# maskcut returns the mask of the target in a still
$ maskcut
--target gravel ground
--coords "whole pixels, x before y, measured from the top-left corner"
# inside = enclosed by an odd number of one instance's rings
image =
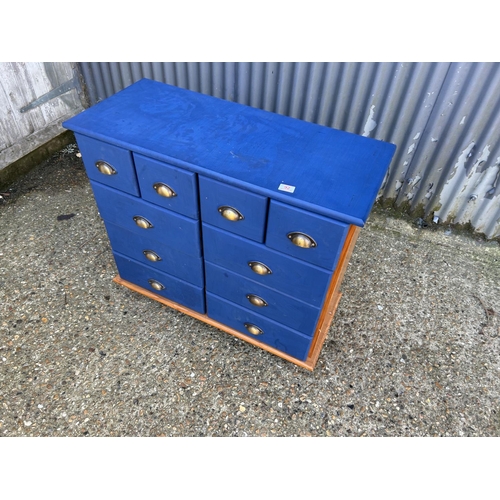
[[[345,278],[341,302],[315,370],[311,373],[189,317],[161,305],[111,282],[116,272],[104,226],[99,217],[76,146],[68,146],[9,188],[0,201],[0,436],[458,436],[498,436],[500,431],[500,244],[457,233],[455,229],[433,227],[421,228],[412,219],[398,218],[392,212],[376,208],[361,233]]]

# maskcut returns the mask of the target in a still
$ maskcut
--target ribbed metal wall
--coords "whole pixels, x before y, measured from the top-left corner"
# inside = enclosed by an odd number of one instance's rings
[[[144,77],[270,111],[339,129],[395,143],[398,148],[379,195],[412,213],[421,211],[441,222],[471,223],[474,228],[491,239],[500,235],[500,63],[146,63],[107,63],[79,63],[88,91],[90,102],[94,104]]]

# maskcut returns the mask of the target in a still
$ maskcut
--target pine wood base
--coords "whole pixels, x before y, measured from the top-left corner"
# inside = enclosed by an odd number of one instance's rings
[[[360,228],[351,225],[336,269],[331,280],[322,312],[320,316],[308,357],[304,362],[256,340],[244,334],[210,318],[205,314],[201,314],[123,279],[118,275],[112,280],[116,283],[126,287],[151,299],[158,301],[164,305],[188,315],[206,323],[264,350],[280,357],[310,371],[313,371],[327,335],[342,294],[339,289],[355,244]]]

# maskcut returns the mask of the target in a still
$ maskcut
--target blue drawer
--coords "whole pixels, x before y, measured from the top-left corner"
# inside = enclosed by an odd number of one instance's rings
[[[206,277],[206,289],[214,294],[231,301],[254,312],[283,324],[308,336],[313,336],[321,310],[317,308],[276,291],[214,264],[206,263],[205,269]]]
[[[151,268],[116,252],[113,253],[120,277],[143,288],[191,309],[200,313],[205,313],[205,308],[204,289],[193,285],[167,274]]]
[[[113,250],[160,271],[169,274],[198,286],[204,287],[204,278],[203,259],[182,253],[173,247],[166,245],[160,243],[156,240],[143,235],[139,237],[133,233],[107,221],[104,221],[110,242]]]
[[[132,153],[126,149],[120,148],[98,140],[92,139],[80,134],[75,134],[78,145],[87,174],[89,178],[119,190],[124,191],[135,196],[140,196],[140,193],[133,161]]]
[[[325,270],[271,249],[262,244],[256,243],[211,226],[207,224],[202,224],[204,251],[205,260],[235,272],[261,284],[292,296],[302,301],[320,308],[327,291],[332,273]],[[272,272],[263,274],[257,274],[262,268],[258,263],[264,264]]]
[[[270,204],[266,238],[266,245],[272,248],[298,258],[333,271],[337,263],[350,225],[309,212],[272,200]]]
[[[312,338],[301,334],[274,321],[257,314],[219,297],[211,293],[207,292],[206,296],[207,300],[207,315],[211,318],[232,328],[258,341],[275,348],[300,360],[304,361],[307,357],[311,346]],[[255,335],[249,332],[245,325],[257,327],[262,333]]]
[[[203,221],[231,232],[262,243],[264,239],[266,222],[268,199],[264,197],[199,175],[200,198],[201,212]]]
[[[199,218],[197,176],[193,173],[159,161],[134,153],[134,160],[142,198],[153,203],[186,216],[197,219]]]
[[[159,207],[150,203],[115,190],[98,183],[91,181],[96,202],[102,218],[107,221],[129,230],[139,237],[144,235],[165,245],[175,247],[183,253],[195,256],[201,256],[199,222]]]

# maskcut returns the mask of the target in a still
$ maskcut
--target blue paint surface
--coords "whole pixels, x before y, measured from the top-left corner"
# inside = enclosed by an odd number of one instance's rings
[[[265,233],[268,199],[264,197],[251,192],[210,179],[199,175],[201,212],[203,221],[231,232],[259,242],[263,242]],[[243,218],[235,221],[229,220],[223,217],[219,211],[219,207],[230,207],[235,209],[240,213]]]
[[[348,224],[337,221],[315,214],[272,200],[270,204],[267,230],[266,235],[266,246],[283,252],[294,257],[331,270],[335,268],[343,246],[349,228]],[[299,232],[313,239],[316,246],[308,248],[296,246],[288,235],[294,232]]]
[[[316,307],[321,307],[324,298],[331,278],[331,272],[273,250],[262,244],[256,243],[203,223],[202,228],[205,260],[230,270],[256,282],[292,296]],[[258,261],[268,266],[271,270],[272,274],[259,275],[252,271],[249,265],[249,261]]]
[[[260,342],[264,343],[296,358],[300,360],[306,360],[312,340],[313,339],[261,315],[257,314],[219,297],[207,291],[206,297],[207,301],[207,314],[212,318]],[[257,336],[251,335],[245,327],[245,323],[250,323],[259,327],[264,333]]]
[[[95,182],[91,181],[95,199],[101,215],[103,219],[131,231],[138,237],[145,236],[156,240],[165,245],[181,249],[182,252],[195,256],[201,256],[201,247],[199,221],[188,218],[124,193]],[[133,220],[137,216],[144,218],[152,224],[151,228],[144,229],[138,226]]]
[[[320,313],[320,309],[310,305],[251,280],[243,277],[224,268],[207,262],[205,266],[206,280],[206,287],[208,291],[261,315],[279,322],[306,335],[313,336]],[[255,306],[246,297],[250,294],[256,295],[264,300],[266,305],[262,307]]]
[[[303,361],[307,357],[326,294],[351,224],[364,225],[395,150],[394,145],[219,99],[149,80],[143,79],[64,123],[65,127],[75,132],[98,207],[106,226],[119,272],[122,278],[194,310],[252,337],[244,327],[245,322],[254,323],[265,331],[256,339]],[[304,233],[315,241],[312,248],[301,248],[292,243],[289,236],[294,232]],[[108,176],[100,173],[95,166],[96,160],[105,160],[115,168],[118,174]],[[154,189],[155,183],[164,183],[175,191],[175,197],[161,197]],[[232,207],[242,215],[238,220],[228,220],[221,215],[222,207]],[[253,261],[267,265],[271,273],[255,274],[249,264]],[[268,304],[260,309],[248,300],[248,294],[256,294]],[[133,220],[138,216],[150,221],[151,227],[141,228]],[[162,258],[152,263],[143,254],[150,249]],[[166,287],[158,291],[151,286],[150,279],[160,282]]]
[[[200,313],[205,313],[205,298],[204,289],[193,285],[184,281],[140,263],[116,252],[113,253],[120,277],[143,288],[191,309]],[[157,290],[151,286],[149,282],[150,278],[162,284],[165,288],[162,290]]]
[[[63,126],[76,132],[106,141],[223,181],[244,188],[252,185],[254,191],[278,200],[350,223],[364,226],[395,150],[395,145],[268,112],[146,79],[143,79],[65,122]],[[294,193],[279,191],[279,187],[282,183],[293,186]]]
[[[99,140],[91,139],[83,135],[74,134],[77,141],[88,177],[93,180],[138,197],[140,193],[133,161],[132,153],[125,149],[108,144]],[[106,175],[102,173],[97,169],[96,164],[99,160],[107,163],[114,169],[116,173],[112,175]]]
[[[134,154],[134,161],[142,198],[150,202],[197,220],[199,216],[198,201],[198,190],[197,175],[193,173],[153,159],[138,154]],[[175,192],[175,196],[171,197],[160,196],[153,186],[158,183],[165,184]]]
[[[113,250],[151,267],[153,269],[170,274],[181,279],[198,286],[203,287],[205,282],[204,275],[203,258],[185,254],[176,248],[158,241],[153,238],[147,237],[145,233],[139,237],[132,232],[124,229],[114,224],[104,220],[105,225],[110,242]],[[153,262],[146,258],[144,251],[151,251],[158,255],[161,260]]]

